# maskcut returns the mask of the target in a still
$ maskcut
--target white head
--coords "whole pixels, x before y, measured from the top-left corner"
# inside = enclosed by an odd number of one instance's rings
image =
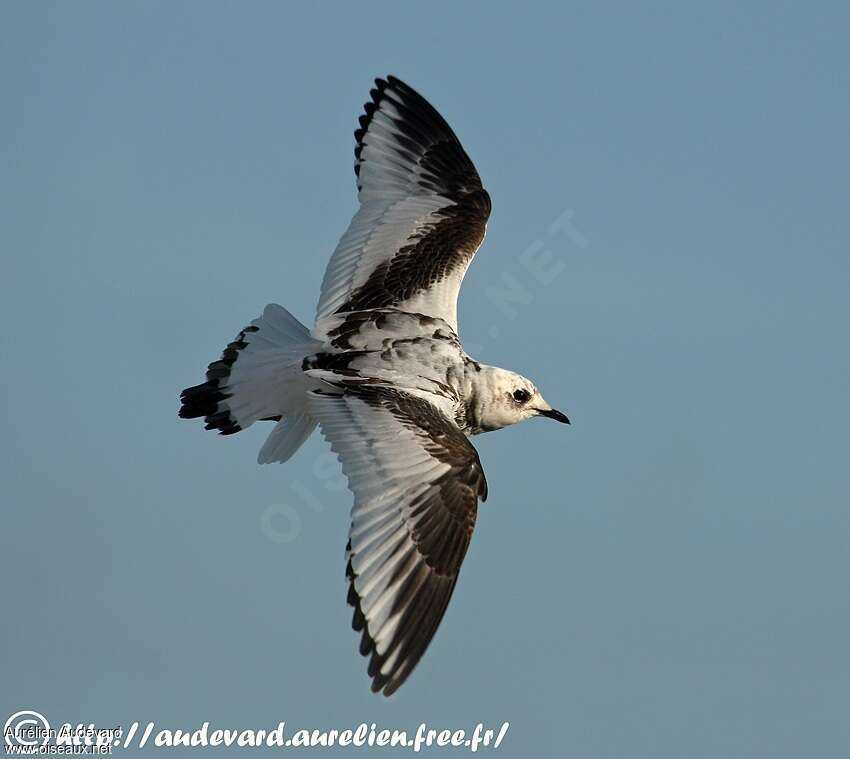
[[[480,371],[472,375],[472,414],[475,424],[482,432],[502,428],[535,416],[545,416],[569,425],[569,419],[562,413],[556,410],[545,400],[531,381],[521,375],[495,367],[481,365]]]

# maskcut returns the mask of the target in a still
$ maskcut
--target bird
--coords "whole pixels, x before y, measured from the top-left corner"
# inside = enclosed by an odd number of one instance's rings
[[[220,358],[208,365],[205,382],[182,390],[179,417],[205,420],[205,429],[231,436],[259,421],[275,423],[258,456],[258,463],[287,462],[317,427],[338,457],[354,497],[346,556],[347,601],[353,609],[352,627],[360,636],[359,652],[367,658],[372,691],[390,696],[406,681],[433,639],[454,590],[475,527],[479,502],[487,499],[487,480],[471,437],[538,416],[569,424],[569,417],[549,405],[533,382],[518,373],[479,362],[466,353],[458,336],[457,299],[464,276],[484,238],[492,203],[475,167],[446,120],[425,98],[397,77],[377,78],[355,132],[354,169],[360,206],[332,254],[322,282],[314,325],[311,330],[280,305],[270,304],[226,346]]]

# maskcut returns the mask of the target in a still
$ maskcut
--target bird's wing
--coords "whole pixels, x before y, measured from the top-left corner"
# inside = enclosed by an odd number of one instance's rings
[[[335,313],[376,308],[394,307],[444,319],[457,332],[456,303],[463,276],[483,239],[491,205],[476,169],[448,124],[423,97],[392,75],[386,80],[378,79],[356,133],[355,164],[360,206],[333,254],[323,280],[314,335],[323,337],[327,328],[323,322]]]
[[[362,632],[360,652],[370,658],[368,669],[373,691],[390,695],[405,681],[427,648],[445,612],[472,535],[479,498],[486,499],[486,481],[477,452],[455,424],[424,393],[412,394],[384,385],[363,384],[334,387],[312,393],[309,413],[319,420],[322,432],[338,455],[354,495],[348,550],[349,603],[354,607],[353,628]]]

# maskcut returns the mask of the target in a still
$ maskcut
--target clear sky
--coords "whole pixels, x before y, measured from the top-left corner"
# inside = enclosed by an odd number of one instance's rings
[[[850,503],[847,478],[850,117],[846,3],[564,3],[510,8],[493,4],[77,3],[5,2],[0,9],[0,252],[3,524],[0,557],[6,600],[0,634],[0,715],[33,708],[52,720],[111,725],[150,720],[169,728],[274,726],[342,728],[365,721],[406,729],[512,723],[500,755],[651,759],[846,757],[850,744]],[[372,695],[345,601],[344,550],[351,498],[318,435],[285,466],[254,463],[268,425],[222,439],[176,417],[179,390],[202,380],[204,367],[270,301],[310,321],[326,261],[356,207],[351,136],[375,75],[403,77],[440,108],[468,149],[494,201],[489,233],[461,292],[461,337],[480,360],[521,371],[573,419],[571,428],[541,420],[475,438],[491,486],[455,595],[434,643],[410,681],[390,700]],[[548,254],[547,277],[528,264]]]

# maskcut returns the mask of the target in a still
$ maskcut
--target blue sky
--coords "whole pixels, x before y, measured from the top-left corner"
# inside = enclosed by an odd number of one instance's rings
[[[402,728],[511,722],[502,755],[674,758],[844,756],[850,743],[847,432],[848,218],[848,10],[844,4],[529,4],[521,10],[498,4],[301,4],[20,2],[3,4],[0,79],[6,107],[0,125],[0,304],[4,427],[0,456],[6,517],[0,549],[9,602],[3,628],[1,714],[32,707],[55,721],[195,727],[205,720],[246,728],[278,723],[338,729],[364,721]],[[425,94],[458,132],[494,201],[488,235],[461,292],[461,337],[479,359],[525,373],[573,420],[570,428],[542,421],[475,438],[491,486],[452,604],[429,652],[407,685],[391,700],[371,696],[345,601],[343,552],[351,498],[318,435],[287,466],[256,466],[262,428],[224,439],[176,418],[178,394],[269,301],[310,321],[325,263],[355,208],[351,136],[374,76],[395,73]],[[538,278],[526,262],[545,251],[554,276]]]

